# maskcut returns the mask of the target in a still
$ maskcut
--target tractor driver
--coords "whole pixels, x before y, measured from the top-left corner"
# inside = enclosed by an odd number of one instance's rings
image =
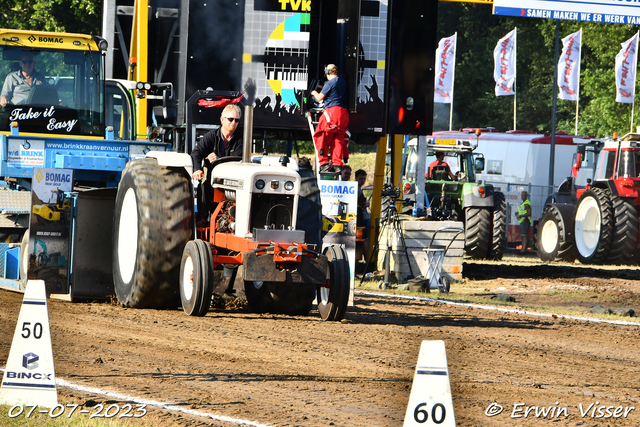
[[[206,223],[213,198],[213,190],[209,179],[203,179],[205,176],[203,169],[206,168],[210,172],[212,163],[219,158],[233,156],[242,157],[243,153],[243,139],[242,132],[236,132],[239,123],[243,112],[237,104],[228,104],[223,110],[221,114],[221,126],[207,133],[191,152],[194,172],[191,174],[194,180],[202,181],[202,185],[197,188],[198,211],[198,221]]]
[[[33,53],[25,52],[22,56],[20,63],[20,70],[14,71],[8,74],[5,80],[0,97],[0,106],[4,107],[8,104],[18,105],[23,104],[27,101],[31,90],[34,85],[41,85],[45,83],[45,77],[40,73],[35,70],[35,59]]]
[[[451,171],[449,166],[444,160],[445,155],[444,152],[436,152],[436,160],[429,165],[428,174],[426,174],[426,178],[432,177],[430,178],[433,179],[433,171],[434,167],[440,166],[444,166],[451,180],[455,180],[455,175]]]
[[[242,157],[243,151],[243,141],[241,132],[236,133],[242,114],[240,107],[236,104],[229,104],[223,110],[221,116],[221,126],[207,133],[196,146],[191,153],[194,171],[191,177],[196,180],[201,180],[204,175],[202,163],[204,162],[212,163],[219,158],[223,157],[232,156]]]

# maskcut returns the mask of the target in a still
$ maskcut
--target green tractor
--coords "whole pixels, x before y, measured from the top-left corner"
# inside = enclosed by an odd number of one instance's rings
[[[484,170],[484,155],[474,152],[477,146],[468,140],[462,140],[427,138],[427,157],[425,165],[425,203],[427,218],[434,220],[463,221],[465,230],[465,256],[471,258],[501,260],[506,246],[506,231],[507,225],[506,204],[504,194],[494,190],[493,186],[476,180],[476,173]],[[415,187],[418,156],[417,138],[412,138],[407,144],[404,192],[405,206],[412,206],[415,202]],[[444,154],[443,164],[436,165],[437,154]]]

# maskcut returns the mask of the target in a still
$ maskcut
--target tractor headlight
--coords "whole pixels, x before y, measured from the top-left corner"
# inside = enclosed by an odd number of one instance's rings
[[[260,190],[263,190],[265,186],[265,181],[261,179],[258,179],[255,183],[255,187]]]
[[[293,190],[294,186],[294,183],[291,181],[286,181],[284,186],[285,190],[289,191]]]

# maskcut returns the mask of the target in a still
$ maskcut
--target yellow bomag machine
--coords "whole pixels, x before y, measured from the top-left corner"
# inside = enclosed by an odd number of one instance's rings
[[[71,205],[69,200],[66,199],[63,192],[57,190],[53,192],[51,199],[52,199],[51,203],[42,205],[33,205],[32,212],[40,223],[56,222],[61,221],[64,223],[69,222]]]
[[[357,218],[355,213],[348,212],[348,204],[341,201],[331,203],[328,215],[323,215],[323,231],[331,233],[341,233],[349,235],[355,235],[357,227],[356,228]]]

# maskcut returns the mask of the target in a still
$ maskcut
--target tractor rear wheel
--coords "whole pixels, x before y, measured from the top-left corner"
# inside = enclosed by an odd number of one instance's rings
[[[536,245],[537,253],[540,259],[545,262],[562,261],[573,262],[575,259],[575,254],[573,242],[566,240],[567,236],[567,230],[565,230],[561,214],[555,206],[549,206],[544,210],[537,226]]]
[[[617,196],[611,195],[611,200],[615,218],[614,221],[615,226],[610,250],[608,253],[607,262],[614,264],[629,264],[633,263],[637,245],[638,239],[637,240],[638,226],[637,209],[632,199],[622,198]]]
[[[506,211],[506,203],[504,194],[501,192],[494,192],[494,204],[492,230],[492,239],[487,258],[493,260],[501,260],[503,256],[506,245],[507,216]]]
[[[28,228],[22,237],[20,249],[19,274],[20,279],[26,286],[27,280],[27,276],[30,256],[29,251],[29,247],[30,231]]]
[[[114,221],[113,248],[113,271],[115,292],[119,302],[123,307],[142,308],[166,308],[179,306],[180,302],[179,282],[181,258],[186,244],[191,238],[194,205],[188,173],[182,168],[172,168],[160,166],[155,159],[145,158],[129,162],[122,174],[116,198]]]
[[[492,239],[491,226],[491,213],[488,209],[478,208],[465,208],[465,255],[471,258],[478,259],[482,259],[486,258],[489,247],[489,243]]]
[[[299,174],[301,178],[301,184],[298,203],[298,208],[296,225],[296,229],[305,231],[305,243],[310,244],[317,245],[315,251],[320,252],[322,248],[322,229],[323,225],[322,216],[322,206],[320,196],[320,190],[317,184],[317,180],[311,169],[300,169]]]
[[[614,225],[613,226],[614,216],[613,208],[611,203],[609,190],[597,188],[591,188],[583,193],[578,202],[575,214],[574,223],[574,234],[576,255],[580,262],[584,264],[598,264],[605,261],[611,247]]]
[[[272,282],[252,281],[245,281],[245,293],[250,311],[256,313],[279,313],[291,315],[307,315],[311,310],[316,291],[313,285],[302,283]]]
[[[325,251],[329,264],[330,278],[327,284],[322,285],[318,285],[317,293],[318,307],[322,320],[327,321],[339,321],[343,319],[346,313],[348,303],[350,288],[350,274],[349,265],[346,252],[343,248],[335,246],[330,246]]]

